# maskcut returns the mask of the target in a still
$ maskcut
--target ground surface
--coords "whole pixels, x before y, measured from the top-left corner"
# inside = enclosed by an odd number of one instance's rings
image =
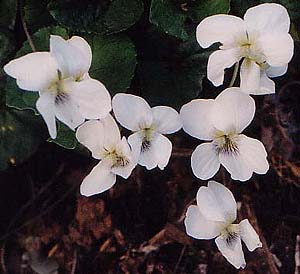
[[[193,202],[198,187],[207,183],[195,178],[191,172],[189,154],[197,143],[182,132],[172,137],[175,149],[169,164],[165,171],[155,170],[147,172],[141,167],[137,168],[129,180],[119,179],[114,188],[107,192],[90,198],[82,197],[79,193],[79,186],[82,179],[89,171],[95,163],[87,156],[76,152],[66,151],[52,144],[43,143],[35,155],[22,165],[10,168],[0,174],[1,189],[0,200],[2,255],[2,274],[6,268],[7,273],[21,273],[23,253],[36,254],[44,261],[47,255],[59,264],[60,273],[133,273],[269,273],[296,274],[295,266],[296,236],[300,234],[300,217],[299,119],[299,96],[294,96],[300,87],[299,82],[292,82],[284,85],[278,96],[266,96],[259,101],[261,109],[257,114],[257,122],[249,130],[249,135],[262,138],[269,152],[270,170],[265,176],[253,176],[249,183],[232,182],[225,171],[220,171],[215,178],[231,188],[240,204],[239,219],[248,218],[259,232],[263,243],[263,248],[251,253],[245,250],[247,265],[245,270],[238,271],[228,264],[217,250],[214,241],[206,241],[194,240],[186,236],[182,221],[187,206]],[[23,273],[33,273],[29,266]]]

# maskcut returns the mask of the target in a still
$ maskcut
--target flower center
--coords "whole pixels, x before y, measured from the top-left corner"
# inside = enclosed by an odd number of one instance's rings
[[[58,77],[52,82],[48,88],[48,90],[54,94],[55,96],[55,104],[60,104],[65,102],[69,98],[68,91],[65,84],[64,79],[62,79],[62,75],[60,71],[58,69],[57,74],[58,72]]]
[[[233,154],[238,154],[239,150],[238,145],[238,135],[235,133],[229,133],[227,134],[221,131],[217,132],[214,139],[214,143],[216,147],[216,149],[218,153]]]
[[[150,149],[151,147],[151,141],[153,140],[155,132],[155,126],[153,125],[150,126],[141,128],[140,132],[142,137],[142,141],[141,152],[144,152]]]
[[[104,158],[109,159],[111,162],[111,166],[112,168],[119,167],[123,167],[127,166],[130,162],[130,160],[122,153],[124,152],[118,151],[118,150],[114,148],[110,150],[105,148],[104,149],[105,151],[103,159]]]
[[[236,241],[239,236],[240,231],[239,230],[239,225],[237,224],[230,224],[227,226],[222,230],[220,235],[226,240],[227,245],[231,245]]]
[[[247,33],[247,39],[245,40],[240,41],[240,45],[242,56],[247,59],[256,63],[263,69],[265,69],[267,68],[266,59],[260,47],[254,34],[250,35]]]

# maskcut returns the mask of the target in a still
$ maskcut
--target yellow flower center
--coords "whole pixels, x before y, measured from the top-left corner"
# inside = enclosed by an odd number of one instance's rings
[[[151,141],[153,140],[155,131],[155,126],[152,124],[151,126],[141,127],[140,132],[141,135],[143,140],[142,139],[142,144],[141,151],[144,152],[150,149],[151,145]]]
[[[224,228],[221,232],[220,236],[224,238],[226,241],[227,245],[232,245],[234,241],[238,238],[240,232],[238,224],[230,224]]]
[[[111,163],[111,166],[112,168],[117,167],[124,167],[130,163],[130,160],[125,156],[123,152],[116,149],[117,148],[113,148],[111,149],[105,149],[105,151],[103,155],[103,158],[109,159]]]
[[[241,54],[246,60],[255,62],[255,63],[261,67],[261,69],[266,69],[267,67],[265,55],[263,53],[257,41],[257,40],[256,36],[252,34],[250,37],[247,33],[247,38],[246,40],[244,39],[238,42],[239,45],[241,49]]]
[[[236,132],[225,133],[221,131],[217,131],[214,138],[214,143],[216,147],[217,152],[220,153],[233,154],[237,154],[239,151],[237,141],[238,143],[238,134],[234,133]]]

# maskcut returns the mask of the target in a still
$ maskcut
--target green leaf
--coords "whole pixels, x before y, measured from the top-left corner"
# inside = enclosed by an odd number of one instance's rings
[[[49,138],[48,141],[51,142],[52,142],[60,146],[69,149],[75,149],[78,143],[76,137],[75,132],[71,130],[67,126],[60,122],[59,122],[58,126],[57,137],[58,138],[54,139]]]
[[[15,79],[10,77],[7,77],[5,89],[6,91],[6,105],[10,107],[13,107],[20,110],[28,109],[33,110],[37,115],[38,113],[35,106],[35,105],[38,98],[39,97],[37,92],[33,92],[21,90],[17,85]]]
[[[189,17],[194,21],[198,23],[206,17],[209,16],[220,13],[225,14],[227,14],[230,10],[230,0],[207,0],[205,1],[195,1],[188,10]]]
[[[13,30],[15,22],[16,15],[17,9],[17,0],[0,0],[0,25],[1,27],[5,27],[10,29]]]
[[[25,0],[24,3],[24,18],[31,32],[33,32],[37,30],[42,27],[48,26],[55,22],[52,17],[47,8],[47,6],[49,2],[49,0]]]
[[[213,14],[222,13],[228,13],[230,9],[230,0],[217,0],[195,1],[187,1],[183,4],[172,0],[152,0],[151,4],[150,13],[150,22],[157,26],[158,28],[166,33],[182,40],[187,40],[189,37],[190,19],[196,23],[198,23],[204,18]]]
[[[98,1],[92,0],[84,1],[72,0],[68,1],[58,0],[53,0],[49,3],[48,7],[53,18],[61,24],[75,31],[103,34],[108,32],[110,33],[114,33],[122,31],[128,28],[138,21],[143,11],[143,4],[141,0],[128,0]]]
[[[141,95],[152,105],[168,105],[178,109],[184,104],[198,97],[202,89],[202,81],[206,74],[206,69],[207,61],[210,51],[203,51],[194,39],[185,43],[181,44],[178,48],[174,50],[174,53],[168,56],[160,57],[154,60],[146,60],[140,63],[138,67],[138,76],[140,80],[142,88]]]
[[[188,39],[188,34],[185,29],[184,26],[187,16],[180,8],[180,7],[175,5],[171,0],[152,0],[151,4],[150,13],[150,22],[157,26],[161,30],[167,33],[180,39],[184,40]]]
[[[141,16],[143,12],[144,8],[142,0],[114,0],[109,7],[105,15],[104,22],[108,32],[113,33],[119,32],[127,29],[136,23]]]
[[[104,15],[107,8],[107,1],[82,1],[72,0],[67,2],[63,0],[53,0],[49,3],[48,8],[54,19],[61,24],[75,31],[91,32],[100,33],[105,33],[104,19]]]
[[[8,57],[15,49],[15,43],[13,35],[8,31],[4,30],[0,30],[0,66],[4,65],[4,62],[6,62],[8,58]]]
[[[37,149],[40,144],[45,138],[45,127],[39,117],[35,116],[32,111],[24,110],[22,111],[14,109],[8,108],[0,110],[0,170],[4,170],[10,165],[18,164],[22,162],[32,155]]]
[[[92,35],[88,40],[91,46],[93,54],[93,58],[90,73],[91,77],[95,78],[103,82],[112,95],[118,92],[125,92],[130,85],[135,72],[135,68],[137,63],[135,49],[133,44],[129,38],[123,35],[111,36]]]

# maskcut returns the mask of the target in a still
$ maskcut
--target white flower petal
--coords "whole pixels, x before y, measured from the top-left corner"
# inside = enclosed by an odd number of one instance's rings
[[[192,205],[188,207],[188,208],[184,222],[186,230],[186,233],[190,236],[197,239],[212,239],[220,235],[221,230],[223,229],[226,224],[222,222],[218,222],[207,220],[201,213],[198,208],[198,206]]]
[[[246,245],[249,250],[249,251],[253,251],[257,248],[260,247],[262,247],[262,243],[261,242],[258,235],[251,224],[249,223],[248,219],[243,219],[239,224],[240,235],[242,240]]]
[[[170,140],[166,137],[160,134],[158,134],[151,142],[150,147],[149,149],[144,151],[140,154],[138,163],[143,166],[145,166],[149,171],[157,166],[162,170],[166,167],[169,161],[171,155],[172,149],[172,144]]]
[[[85,61],[86,72],[88,72],[89,69],[92,61],[92,53],[90,45],[88,44],[86,40],[81,37],[77,36],[74,36],[66,42],[70,43],[73,46],[79,49],[83,56]]]
[[[260,174],[264,174],[268,172],[269,166],[267,159],[267,153],[264,146],[259,140],[245,136],[246,135],[240,135],[239,138],[239,153],[240,155],[251,169],[256,173]]]
[[[80,193],[85,196],[89,196],[101,193],[109,189],[115,184],[116,180],[116,175],[112,173],[111,172],[109,166],[105,161],[102,161],[96,165],[89,174],[85,178],[82,183],[80,187]]]
[[[166,167],[169,161],[172,151],[172,144],[170,140],[166,137],[160,134],[158,134],[152,143],[155,148],[156,152],[157,163],[158,167],[162,170]]]
[[[180,113],[181,118],[183,123],[183,130],[190,135],[199,139],[204,140],[212,140],[215,130],[210,118],[213,104],[214,104],[214,100],[196,99],[182,106]]]
[[[212,143],[204,143],[197,146],[197,147],[192,154],[191,159],[191,165],[194,175],[198,178],[203,179],[201,180],[206,180],[211,178],[216,174],[220,167],[220,164],[219,159],[214,146]]]
[[[123,166],[124,167],[120,166],[112,167],[111,171],[115,174],[120,176],[126,179],[129,177],[132,172],[132,171],[136,165],[137,164],[133,162],[130,148],[128,143],[125,137],[122,138],[122,139],[116,147],[116,150],[122,155],[129,161],[127,165]]]
[[[274,81],[270,79],[266,73],[266,71],[261,71],[260,84],[260,88],[251,94],[256,95],[274,94],[275,92],[275,85]]]
[[[231,49],[226,49],[218,50],[214,52],[209,56],[207,68],[207,77],[215,86],[219,86],[223,84],[224,78],[224,70],[231,67],[237,62],[241,59],[241,55],[240,48],[229,48]]]
[[[55,116],[62,122],[67,125],[70,129],[75,130],[76,126],[77,127],[84,122],[84,118],[81,114],[79,110],[79,108],[76,102],[69,95],[64,101],[57,103],[55,103]]]
[[[78,45],[78,39],[76,38],[77,41],[70,42],[65,40],[61,37],[56,35],[50,35],[50,51],[55,57],[58,63],[59,69],[61,72],[63,78],[73,77],[78,78],[76,77],[81,77],[88,72],[90,65],[90,57],[87,56],[86,51],[83,51],[83,47]],[[76,46],[73,44],[76,43]]]
[[[4,66],[4,71],[10,76],[17,80],[17,85],[22,89],[30,91],[42,91],[47,89],[51,83],[53,81],[58,78],[57,68],[58,70],[58,65],[54,57],[48,52],[34,52],[18,58],[11,61]]]
[[[252,97],[244,93],[238,88],[228,88],[218,95],[214,102],[212,114],[211,118],[215,127],[220,130],[226,133],[234,131],[238,133],[242,132],[252,121],[255,113],[255,102]]]
[[[260,76],[261,70],[260,66],[253,61],[247,58],[245,58],[242,63],[242,64],[240,68],[240,86],[243,92],[245,92],[249,94],[251,94],[260,88]]]
[[[242,249],[241,240],[240,236],[238,235],[235,240],[228,244],[225,238],[221,236],[217,237],[215,240],[216,244],[218,248],[222,254],[227,260],[230,263],[237,269],[241,268],[245,268],[246,264],[243,251]]]
[[[255,62],[248,59],[244,59],[243,63],[242,63],[240,72],[241,82],[240,86],[243,92],[248,93],[246,94],[260,95],[271,94],[275,93],[275,83],[270,79],[268,77],[265,70],[262,70]]]
[[[57,135],[56,122],[54,108],[54,102],[55,98],[53,94],[51,93],[45,92],[41,92],[39,98],[36,103],[36,107],[39,112],[42,116],[45,121],[48,128],[49,133],[52,139],[55,139]]]
[[[133,95],[129,94],[119,93],[114,96],[112,101],[113,111],[118,122],[124,127],[130,130],[134,131],[138,131],[142,127],[147,127],[151,126],[153,117],[152,118],[152,113],[151,109],[149,105],[143,98]]]
[[[69,85],[70,91],[71,89],[70,95],[77,104],[79,108],[79,111],[85,119],[101,119],[107,116],[111,110],[111,98],[109,93],[103,84],[97,80],[91,79],[87,79],[82,81],[77,82],[73,82]]]
[[[132,156],[133,162],[138,163],[140,156],[141,152],[141,148],[143,139],[142,134],[141,136],[140,132],[138,132],[131,134],[128,138],[128,142],[130,145],[132,152]]]
[[[251,178],[253,173],[253,169],[249,166],[247,162],[240,154],[221,153],[220,152],[219,157],[221,163],[231,175],[232,180],[246,181],[250,179]]]
[[[102,157],[103,148],[104,132],[103,123],[97,120],[90,120],[79,126],[76,132],[76,137],[79,142],[85,146],[92,152],[92,156],[97,159],[101,159]]]
[[[206,48],[216,42],[219,42],[226,46],[235,47],[237,44],[239,39],[243,40],[246,39],[246,32],[245,25],[242,19],[236,16],[219,14],[219,15],[210,16],[201,21],[197,28],[196,34],[197,40],[201,47]]]
[[[153,123],[156,127],[155,130],[162,134],[170,134],[176,132],[181,129],[182,125],[182,123],[179,115],[177,111],[170,107],[166,106],[157,106],[152,108],[153,118]]]
[[[171,155],[172,149],[172,144],[170,140],[166,137],[158,133],[150,143],[150,147],[145,150],[140,152],[138,163],[139,164],[146,167],[149,171],[157,166],[162,170],[166,167],[169,161]],[[133,149],[133,154],[137,154],[136,150],[140,147],[141,149],[141,142],[139,138],[138,134],[129,136],[129,142]]]
[[[281,5],[273,3],[266,3],[264,4],[258,5],[247,10],[244,16],[244,20],[248,31],[253,32],[266,32],[273,33],[274,31],[279,32],[288,32],[290,27],[290,19],[286,8]]]
[[[266,70],[266,74],[270,77],[276,77],[284,75],[287,71],[288,69],[288,65],[283,65],[285,66],[275,67],[270,67]]]
[[[258,42],[265,57],[267,63],[271,66],[283,66],[287,64],[291,59],[294,53],[294,43],[291,35],[287,33],[282,33],[276,32],[274,33],[265,33],[259,37]]]
[[[219,158],[221,163],[228,171],[231,175],[231,178],[235,180],[245,181],[250,179],[253,173],[264,174],[268,171],[269,165],[267,159],[267,154],[263,145],[260,141],[246,136],[241,134],[238,138],[238,152],[234,154],[226,153],[220,153]]]
[[[197,197],[197,204],[201,212],[206,219],[213,221],[218,221],[222,222],[231,223],[235,221],[237,212],[237,207],[236,202],[233,195],[230,190],[221,184],[214,181],[209,181],[207,188],[203,186],[198,190]]]
[[[116,122],[113,117],[110,114],[105,117],[106,118],[101,119],[101,121],[103,125],[104,133],[103,131],[104,137],[104,146],[106,149],[110,149],[111,147],[115,147],[120,141],[121,140],[121,136],[119,128]]]

